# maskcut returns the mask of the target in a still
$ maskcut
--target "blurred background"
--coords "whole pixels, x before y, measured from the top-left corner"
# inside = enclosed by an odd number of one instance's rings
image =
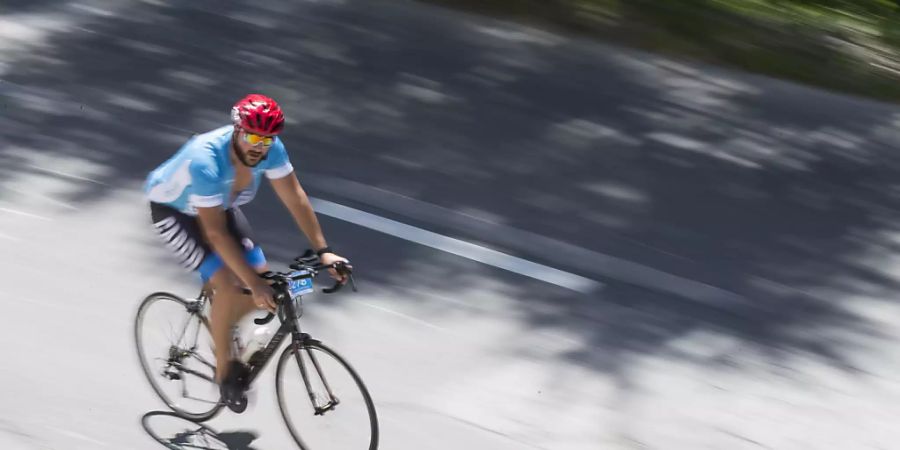
[[[893,100],[898,100],[898,47],[900,40],[900,3],[890,0],[629,0],[431,0],[437,3],[501,15],[662,53],[688,57],[837,90]]]
[[[281,103],[289,118],[283,137],[300,181],[313,198],[329,243],[356,266],[360,293],[309,299],[304,319],[309,332],[350,359],[376,398],[384,449],[807,449],[894,448],[900,414],[900,305],[899,112],[896,64],[898,5],[888,1],[470,1],[348,0],[185,2],[162,0],[2,1],[0,14],[0,298],[5,362],[0,367],[0,447],[11,449],[162,448],[141,428],[141,415],[164,407],[149,388],[135,357],[132,323],[139,300],[155,290],[194,296],[200,283],[177,266],[155,237],[140,188],[144,177],[191,136],[228,123],[228,108],[248,91],[269,94]],[[276,410],[270,367],[255,390],[253,407],[242,415],[225,413],[208,424],[221,435],[216,448],[263,449],[294,448]],[[268,187],[245,210],[272,263],[283,264],[308,246]]]

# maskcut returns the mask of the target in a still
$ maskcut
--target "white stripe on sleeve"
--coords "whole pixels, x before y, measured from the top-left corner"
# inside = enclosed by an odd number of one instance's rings
[[[193,194],[189,196],[189,202],[192,206],[197,207],[213,207],[222,205],[224,203],[222,194],[218,194],[210,196],[201,196]]]
[[[293,168],[292,163],[288,162],[283,165],[279,167],[272,169],[266,170],[265,173],[266,177],[270,179],[278,179],[286,176],[293,172]]]

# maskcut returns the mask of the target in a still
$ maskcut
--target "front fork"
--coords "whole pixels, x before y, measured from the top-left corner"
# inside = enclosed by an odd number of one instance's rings
[[[327,412],[334,409],[341,401],[334,395],[322,371],[320,364],[311,349],[307,344],[309,342],[317,342],[306,333],[301,333],[299,325],[299,320],[294,318],[295,331],[292,343],[294,356],[297,363],[313,408],[315,415],[323,415]],[[319,395],[314,391],[308,370],[302,356],[305,352],[312,364],[319,379],[327,394],[328,399],[324,404],[320,404],[318,399]]]

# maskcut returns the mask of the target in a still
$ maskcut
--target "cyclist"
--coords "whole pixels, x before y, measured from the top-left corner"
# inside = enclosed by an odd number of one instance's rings
[[[266,258],[254,239],[249,224],[239,207],[255,198],[263,173],[325,265],[347,260],[334,253],[327,243],[309,200],[295,175],[284,145],[278,136],[284,127],[284,115],[278,104],[271,98],[258,94],[250,94],[237,102],[231,110],[232,124],[192,137],[172,157],[150,173],[143,188],[150,203],[151,217],[157,231],[185,268],[198,272],[213,294],[210,323],[216,358],[216,378],[225,404],[236,405],[244,394],[241,379],[245,367],[231,356],[231,330],[242,317],[256,309],[274,310],[273,291],[258,274],[268,270]],[[331,270],[332,277],[345,284],[347,276]],[[241,287],[247,287],[253,295],[242,295]]]

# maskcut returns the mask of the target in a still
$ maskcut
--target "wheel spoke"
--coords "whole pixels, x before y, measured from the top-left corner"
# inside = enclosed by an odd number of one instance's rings
[[[218,390],[214,382],[214,354],[200,350],[209,347],[201,341],[211,341],[207,326],[193,304],[168,294],[156,294],[145,299],[140,308],[135,323],[135,336],[142,367],[154,390],[167,405],[180,415],[191,420],[208,420],[220,409]]]

